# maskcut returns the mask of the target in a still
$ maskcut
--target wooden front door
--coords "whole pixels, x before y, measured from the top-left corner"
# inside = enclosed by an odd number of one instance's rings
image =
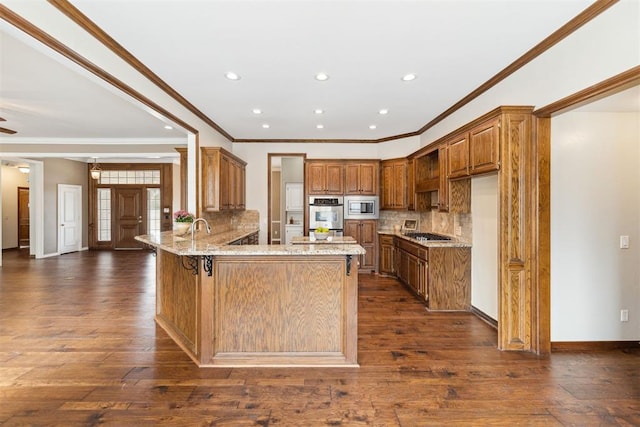
[[[29,201],[29,187],[18,187],[18,247],[28,247],[30,243]]]
[[[143,221],[144,211],[142,202],[143,200],[143,188],[123,189],[115,189],[116,200],[115,207],[116,209],[114,221],[115,236],[114,249],[142,249],[142,244],[133,238],[138,235],[145,234],[146,228]]]

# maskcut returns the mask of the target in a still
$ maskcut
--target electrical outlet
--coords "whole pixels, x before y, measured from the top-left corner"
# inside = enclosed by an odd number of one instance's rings
[[[628,309],[621,309],[620,312],[620,321],[623,322],[628,322]]]
[[[456,226],[454,230],[454,232],[456,236],[460,236],[462,233],[462,227],[460,226]]]
[[[621,235],[620,238],[620,248],[623,249],[628,249],[629,247],[629,236],[627,235]]]

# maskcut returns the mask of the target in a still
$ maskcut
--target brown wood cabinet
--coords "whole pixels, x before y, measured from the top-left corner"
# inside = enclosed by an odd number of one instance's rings
[[[305,180],[308,195],[340,195],[344,194],[344,164],[341,162],[322,160],[307,160],[305,163]]]
[[[473,128],[467,132],[454,136],[446,142],[448,150],[448,177],[452,179],[466,177],[472,175],[499,170],[500,158],[499,154],[500,144],[500,117],[492,119]]]
[[[246,162],[223,149],[218,147],[201,147],[202,210],[210,212],[229,210],[245,210],[245,183],[246,177],[245,172]]]
[[[469,133],[470,151],[469,150],[470,172],[471,175],[498,170],[500,159],[499,147],[500,143],[500,119],[496,118],[472,129]]]
[[[451,152],[447,143],[433,148],[428,152],[415,158],[415,174],[416,178],[415,192],[416,210],[424,211],[436,208],[441,212],[447,212],[466,213],[470,212],[470,179],[454,180],[449,179],[450,174],[448,169],[450,164],[448,157]]]
[[[470,248],[452,247],[426,247],[401,238],[396,238],[393,255],[393,262],[397,278],[410,288],[420,299],[425,301],[427,306],[431,310],[469,310],[471,305],[471,295],[470,291],[471,281],[471,267]]]
[[[360,161],[354,162],[350,161],[345,164],[345,195],[377,195],[379,188],[378,180],[379,170],[379,162],[377,161]]]
[[[407,159],[389,159],[381,162],[381,195],[381,209],[403,209],[408,208],[407,197],[407,191],[408,163]]]
[[[379,255],[378,270],[380,274],[387,275],[395,275],[395,271],[394,256],[395,249],[394,236],[390,235],[385,235],[383,234],[379,236]]]
[[[367,252],[363,255],[359,255],[359,271],[375,272],[376,268],[377,258],[378,257],[377,250],[377,220],[344,220],[344,235],[353,237]]]

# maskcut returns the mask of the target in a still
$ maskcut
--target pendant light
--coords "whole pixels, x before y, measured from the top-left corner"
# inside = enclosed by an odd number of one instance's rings
[[[94,158],[94,161],[92,166],[90,170],[90,175],[92,179],[96,180],[100,179],[101,169],[98,163],[96,163],[96,158]]]

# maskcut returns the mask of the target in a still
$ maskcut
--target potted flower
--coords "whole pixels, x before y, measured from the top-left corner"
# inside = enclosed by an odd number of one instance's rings
[[[178,234],[183,234],[187,232],[195,219],[194,215],[184,210],[179,210],[174,213],[173,218],[174,216],[173,228],[174,232]]]

